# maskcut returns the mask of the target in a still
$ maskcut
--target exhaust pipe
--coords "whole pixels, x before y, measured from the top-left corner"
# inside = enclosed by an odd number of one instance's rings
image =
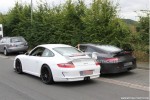
[[[89,75],[88,77],[85,77],[84,79],[85,81],[90,80],[90,79]]]

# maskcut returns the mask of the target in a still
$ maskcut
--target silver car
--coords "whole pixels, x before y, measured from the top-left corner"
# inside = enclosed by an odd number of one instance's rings
[[[23,53],[27,52],[28,48],[28,43],[27,42],[23,37],[19,36],[20,37],[3,37],[0,41],[0,52],[5,53],[3,54],[7,56],[9,53],[19,52],[23,52]]]

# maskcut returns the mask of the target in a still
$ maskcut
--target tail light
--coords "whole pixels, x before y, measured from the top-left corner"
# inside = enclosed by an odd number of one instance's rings
[[[95,62],[96,66],[100,66],[100,63],[96,61]]]
[[[119,59],[117,58],[105,58],[105,61],[108,62],[118,62]]]
[[[75,68],[74,64],[71,62],[67,62],[69,63],[63,63],[57,64],[58,67],[63,68]]]

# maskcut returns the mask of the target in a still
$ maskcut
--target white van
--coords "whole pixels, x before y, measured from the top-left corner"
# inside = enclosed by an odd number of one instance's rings
[[[3,27],[1,23],[0,26],[0,40],[3,36]]]

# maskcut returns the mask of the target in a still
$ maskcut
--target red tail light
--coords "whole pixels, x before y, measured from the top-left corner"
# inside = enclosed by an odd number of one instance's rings
[[[118,58],[105,58],[105,61],[108,62],[118,62]]]
[[[57,64],[58,67],[63,68],[75,68],[74,64],[71,62],[67,63],[63,63]]]
[[[100,63],[96,61],[95,62],[96,66],[100,66]]]
[[[99,66],[101,64],[98,62],[96,62],[96,65]]]

